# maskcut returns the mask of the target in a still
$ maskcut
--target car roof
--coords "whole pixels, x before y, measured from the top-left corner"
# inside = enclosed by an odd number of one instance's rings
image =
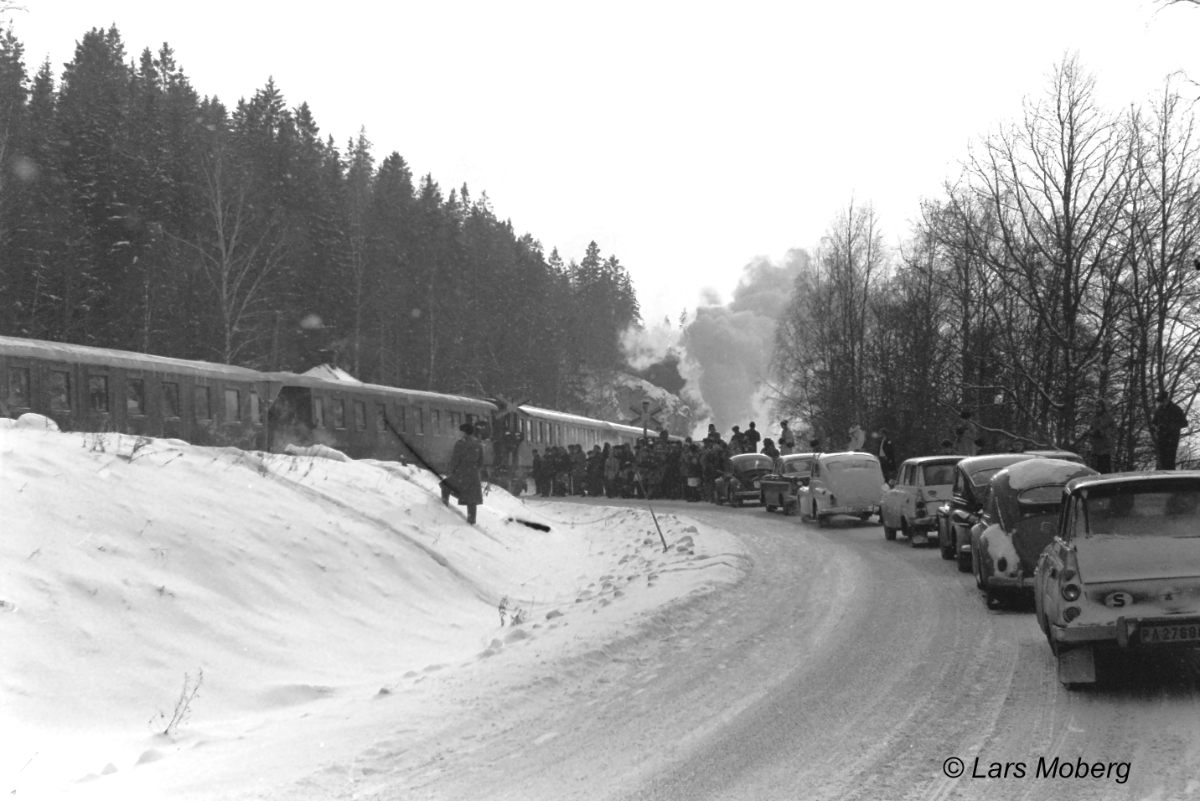
[[[1073,493],[1097,487],[1114,487],[1124,485],[1135,486],[1139,485],[1150,486],[1160,483],[1195,483],[1200,490],[1200,470],[1149,470],[1147,471],[1133,471],[1086,476],[1074,479],[1067,484],[1067,491]]]
[[[1035,458],[1018,462],[997,473],[991,480],[994,486],[1006,485],[1016,492],[1041,486],[1064,485],[1074,478],[1084,475],[1099,475],[1091,468],[1074,461],[1048,458]]]
[[[765,461],[773,464],[774,460],[769,455],[758,453],[742,453],[740,454],[736,454],[730,457],[732,462],[747,462],[765,460]]]
[[[941,455],[932,455],[913,457],[904,460],[903,464],[915,465],[940,464],[956,464],[966,457],[962,455],[951,455],[943,454]]]
[[[1026,452],[1013,452],[1009,453],[988,454],[966,457],[958,462],[959,469],[968,473],[973,473],[977,471],[1010,465],[1027,459],[1038,458],[1038,454]]]
[[[803,453],[796,453],[786,454],[779,457],[781,461],[786,462],[794,461],[802,459],[811,460],[820,454],[813,452],[805,452]]]
[[[865,458],[874,461],[879,461],[875,455],[861,451],[844,451],[842,452],[822,453],[818,455],[822,462],[830,462]]]

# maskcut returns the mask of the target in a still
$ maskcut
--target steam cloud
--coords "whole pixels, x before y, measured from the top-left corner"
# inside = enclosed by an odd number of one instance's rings
[[[780,264],[760,256],[745,266],[731,302],[722,306],[718,295],[710,289],[702,290],[703,302],[688,321],[676,329],[665,323],[626,333],[624,342],[627,355],[635,368],[642,369],[675,353],[679,358],[679,371],[686,382],[683,392],[685,399],[698,411],[693,436],[702,436],[711,421],[726,438],[734,424],[744,427],[753,419],[764,436],[775,436],[779,425],[771,414],[772,394],[766,383],[773,354],[775,327],[791,297],[794,280],[810,263],[806,250],[791,250]]]

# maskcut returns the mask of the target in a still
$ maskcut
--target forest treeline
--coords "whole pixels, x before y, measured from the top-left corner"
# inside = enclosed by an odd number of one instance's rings
[[[1087,453],[1090,424],[1100,401],[1105,402],[1118,423],[1113,464],[1129,468],[1151,463],[1149,425],[1158,391],[1165,390],[1186,410],[1197,396],[1200,302],[1200,146],[1194,121],[1195,84],[1171,79],[1149,103],[1110,111],[1098,102],[1094,77],[1072,56],[1057,64],[1044,91],[1031,94],[1019,119],[981,136],[939,198],[925,202],[911,236],[898,252],[885,246],[878,220],[869,205],[851,206],[838,217],[797,278],[790,304],[778,327],[775,368],[782,412],[806,421],[830,448],[842,445],[852,424],[888,428],[904,455],[933,453],[953,432],[964,409],[984,428],[986,448],[1060,446]]]
[[[116,27],[87,31],[58,77],[47,63],[31,74],[25,67],[22,44],[11,28],[0,36],[0,333],[271,369],[303,370],[322,360],[334,361],[364,381],[446,392],[511,397],[571,409],[584,371],[621,365],[620,334],[641,316],[629,275],[615,256],[604,256],[596,243],[569,262],[494,214],[485,193],[473,198],[466,185],[445,193],[430,174],[416,180],[404,158],[394,151],[377,163],[365,132],[338,148],[320,129],[306,103],[290,109],[273,80],[229,111],[219,99],[198,93],[167,46],[131,61]]]

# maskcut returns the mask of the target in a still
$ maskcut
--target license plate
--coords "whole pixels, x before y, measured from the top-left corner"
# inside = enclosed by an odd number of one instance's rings
[[[1140,639],[1142,643],[1155,644],[1200,641],[1200,622],[1195,623],[1145,626],[1140,629]]]

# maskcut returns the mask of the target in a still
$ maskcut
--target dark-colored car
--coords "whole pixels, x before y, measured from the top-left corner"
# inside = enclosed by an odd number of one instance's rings
[[[988,502],[979,525],[973,526],[971,538],[972,565],[977,585],[984,593],[985,602],[990,608],[1004,600],[1020,597],[1032,598],[1033,575],[1039,556],[1053,538],[1057,526],[1060,503],[1065,485],[1074,478],[1098,474],[1091,468],[1075,462],[1056,459],[1031,459],[1014,464],[991,477]]]
[[[771,473],[774,468],[774,460],[765,454],[736,454],[729,459],[726,470],[714,480],[714,501],[719,504],[726,502],[733,506],[739,506],[748,501],[760,502],[761,498],[761,489],[760,484],[763,477]]]
[[[980,455],[964,458],[956,465],[952,497],[949,503],[938,508],[938,542],[942,557],[949,560],[956,559],[960,572],[970,572],[972,568],[970,531],[978,522],[987,500],[991,477],[1006,467],[1028,459],[1041,457],[1056,458],[1082,463],[1080,455],[1068,451],[1044,450]]]
[[[795,453],[782,456],[775,462],[775,470],[761,479],[761,503],[769,513],[779,509],[786,515],[794,514],[797,509],[797,500],[799,489],[808,485],[812,469],[812,463],[817,454],[813,453]]]

